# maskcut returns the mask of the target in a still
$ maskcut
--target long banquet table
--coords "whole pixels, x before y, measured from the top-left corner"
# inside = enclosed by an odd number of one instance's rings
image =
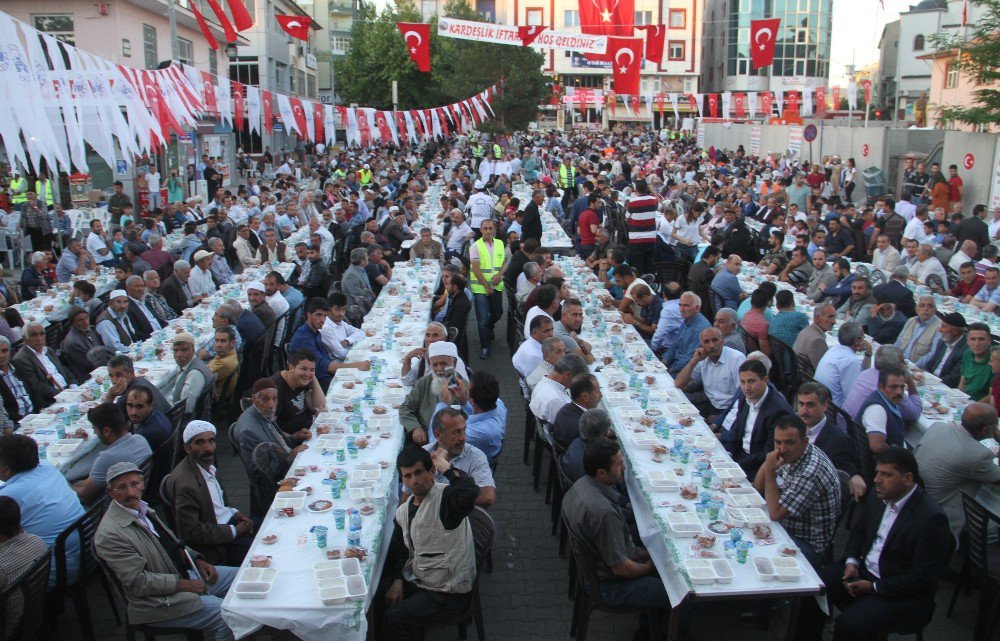
[[[799,597],[820,594],[825,586],[802,555],[782,556],[796,547],[782,525],[769,519],[764,502],[682,392],[633,327],[622,324],[619,312],[602,308],[603,289],[591,270],[577,258],[558,258],[571,286],[584,303],[585,320],[580,337],[592,343],[595,360],[594,370],[604,392],[603,404],[612,417],[616,434],[627,461],[626,481],[640,534],[665,585],[672,606],[677,610],[685,600],[792,597],[797,608]],[[731,546],[730,525],[742,525],[742,540],[753,543],[743,564],[736,559],[736,546]],[[755,523],[768,526],[771,536],[758,539],[752,530]],[[702,548],[693,537],[701,535],[715,536],[714,542]],[[677,611],[671,619],[671,639],[677,638]],[[708,488],[702,484],[703,469],[712,470]],[[683,487],[698,496],[684,499],[679,490]],[[720,511],[716,519],[709,518],[709,511]],[[690,426],[681,426],[680,419],[690,419]],[[699,507],[708,496],[712,502]]]
[[[297,456],[289,472],[312,489],[303,500],[279,495],[269,509],[236,582],[222,604],[223,616],[238,638],[248,635],[265,625],[290,631],[304,641],[365,639],[367,628],[365,616],[386,558],[397,500],[396,458],[405,436],[396,411],[408,390],[401,382],[399,366],[404,354],[421,344],[430,313],[433,291],[440,275],[440,264],[428,260],[410,263],[397,262],[390,282],[383,289],[361,327],[368,336],[351,348],[346,361],[371,360],[371,370],[339,369],[327,394],[327,411],[317,416],[307,448]],[[326,551],[347,549],[348,526],[336,529],[334,509],[371,507],[370,514],[362,514],[361,547],[368,551],[365,559],[355,568],[352,561],[327,563]],[[266,596],[241,593],[241,582],[268,577]],[[249,566],[256,555],[270,556],[272,572],[262,574]],[[325,548],[320,547],[315,527],[327,527]],[[310,506],[320,500],[330,502],[331,508],[315,513]],[[292,517],[278,513],[291,502],[299,501]],[[319,435],[320,428],[329,429],[329,434]],[[357,448],[349,447],[349,439],[354,439]]]

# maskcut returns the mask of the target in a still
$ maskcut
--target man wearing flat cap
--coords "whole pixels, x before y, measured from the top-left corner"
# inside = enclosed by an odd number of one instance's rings
[[[187,455],[173,470],[166,488],[174,514],[177,534],[187,543],[199,551],[212,564],[224,564],[237,567],[241,565],[252,543],[254,522],[235,508],[228,505],[214,465],[216,446],[216,428],[208,421],[194,420],[187,425],[183,433],[184,448]]]
[[[88,357],[89,351],[103,344],[100,337],[90,324],[88,311],[80,307],[74,306],[69,308],[67,316],[69,323],[69,328],[61,344],[62,353],[68,363],[71,372],[77,380],[85,381],[90,378],[90,373],[94,368]]]
[[[919,367],[937,376],[949,387],[957,388],[961,377],[961,365],[963,356],[968,348],[966,337],[967,331],[967,322],[964,316],[954,311],[943,316],[937,335],[928,352],[914,363]]]
[[[112,500],[95,534],[94,543],[98,555],[115,575],[124,590],[130,623],[150,626],[202,630],[207,640],[232,641],[235,637],[221,615],[222,602],[239,568],[212,565],[195,550],[184,546],[142,499],[144,487],[143,477],[136,464],[123,462],[109,467],[107,492]]]
[[[194,253],[193,258],[194,266],[191,270],[190,277],[188,283],[193,298],[199,296],[206,297],[211,295],[216,291],[217,287],[213,279],[211,269],[212,262],[214,258],[214,254],[204,250],[199,250]]]
[[[177,404],[182,398],[185,402],[185,413],[189,415],[194,413],[198,400],[206,389],[214,389],[215,381],[215,376],[201,359],[196,357],[196,345],[195,338],[189,333],[176,334],[173,340],[172,350],[178,370],[176,375],[163,383],[161,389],[165,396],[170,399],[171,404]],[[207,412],[208,408],[202,408]]]
[[[243,412],[232,428],[232,439],[239,444],[239,455],[245,466],[250,469],[254,449],[258,444],[268,442],[280,446],[287,454],[289,464],[300,451],[309,448],[305,443],[311,435],[307,427],[293,434],[284,433],[275,422],[278,404],[278,386],[273,380],[264,378],[255,381],[251,398],[252,405]]]
[[[439,401],[451,404],[451,392],[462,378],[456,370],[458,355],[456,344],[446,341],[437,341],[429,344],[427,348],[431,371],[418,379],[400,407],[399,412],[400,421],[408,436],[415,444],[424,445],[428,443],[428,432],[434,411]]]

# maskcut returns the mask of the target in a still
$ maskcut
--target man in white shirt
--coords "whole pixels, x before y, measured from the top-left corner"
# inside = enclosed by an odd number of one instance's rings
[[[320,223],[319,219],[315,218],[310,218],[308,224],[310,231],[310,235],[318,235],[321,239],[321,256],[325,264],[329,264],[332,256],[334,241],[332,234],[325,228]]]
[[[364,331],[349,324],[345,321],[347,301],[346,296],[341,293],[333,293],[329,299],[331,307],[328,316],[320,330],[321,340],[335,361],[344,362],[352,346],[366,337]]]
[[[905,190],[896,204],[894,208],[895,212],[904,217],[908,222],[913,219],[916,211],[916,206],[909,200],[910,196]]]
[[[488,177],[476,182],[474,186],[476,191],[468,200],[465,211],[469,212],[469,225],[476,233],[476,238],[479,237],[479,228],[482,221],[491,218],[494,205],[494,199],[485,192],[485,181]],[[487,162],[484,160],[483,165]]]
[[[737,350],[725,345],[721,331],[713,326],[702,330],[700,337],[700,346],[695,352],[693,357],[674,379],[675,386],[683,391],[706,419],[710,420],[730,404],[739,390],[739,368],[746,359],[745,355]]]
[[[464,216],[460,210],[456,208],[451,210],[450,214],[452,222],[452,225],[446,239],[446,259],[451,259],[452,257],[459,256],[464,244],[466,240],[471,240],[475,232],[465,220]]]
[[[550,318],[543,316],[538,316],[531,322],[531,334],[518,348],[512,358],[512,363],[522,380],[522,391],[527,392],[527,389],[523,381],[529,376],[543,359],[542,348],[542,342],[553,335],[553,323]]]
[[[215,292],[217,288],[212,277],[211,269],[211,265],[214,255],[206,250],[200,250],[194,253],[193,258],[195,265],[191,270],[190,276],[188,280],[188,286],[191,292],[192,298],[200,295],[209,296]]]
[[[95,219],[91,221],[90,226],[91,231],[88,235],[86,242],[86,248],[89,254],[101,265],[108,267],[115,266],[116,262],[113,254],[108,246],[101,221]]]
[[[149,194],[149,207],[150,211],[160,208],[161,204],[160,195],[160,189],[161,177],[159,172],[153,167],[151,171],[146,174],[145,177]]]
[[[554,285],[546,284],[539,287],[535,297],[535,305],[529,309],[525,315],[524,324],[524,336],[526,340],[530,338],[532,323],[536,317],[546,317],[554,323],[554,316],[559,308],[561,301],[559,295],[559,291]]]
[[[569,385],[577,376],[589,374],[588,366],[581,356],[574,354],[567,354],[554,365],[553,372],[538,382],[531,394],[529,408],[537,419],[553,423],[556,415],[563,406],[571,401],[569,390]]]
[[[934,254],[934,249],[932,245],[924,243],[920,245],[917,251],[918,262],[911,268],[911,275],[909,279],[914,282],[921,284],[925,284],[929,275],[937,275],[946,288],[948,282],[947,275],[944,267]]]
[[[960,249],[949,259],[948,267],[957,274],[960,272],[961,266],[967,262],[974,262],[974,257],[979,252],[974,240],[965,240],[962,244]],[[947,280],[945,280],[944,284],[947,289]]]
[[[97,317],[95,329],[100,336],[103,345],[113,348],[116,352],[123,353],[128,351],[130,345],[138,339],[138,335],[127,313],[129,301],[126,290],[115,290],[110,293],[108,304],[104,311]]]

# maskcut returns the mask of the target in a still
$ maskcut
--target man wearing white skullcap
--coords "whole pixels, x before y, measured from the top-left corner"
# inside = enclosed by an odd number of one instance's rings
[[[101,338],[104,345],[112,348],[119,352],[127,352],[131,344],[140,338],[128,314],[128,298],[126,290],[113,290],[110,295],[107,308],[97,316],[95,328]]]
[[[183,431],[184,448],[187,455],[173,470],[166,488],[174,514],[177,535],[187,544],[196,549],[212,564],[239,567],[252,543],[253,521],[233,507],[227,506],[222,488],[217,477],[214,464],[216,447],[216,428],[206,420],[192,420]]]
[[[275,313],[268,302],[264,285],[258,281],[254,281],[247,285],[248,293],[248,299],[251,307],[251,311],[256,315],[266,329],[271,327],[275,320]]]
[[[428,441],[428,431],[430,427],[430,421],[439,401],[449,405],[455,403],[464,404],[467,399],[467,388],[458,383],[465,380],[456,369],[458,354],[456,345],[448,341],[436,341],[428,345],[428,355],[431,371],[418,379],[399,409],[399,418],[408,435],[416,445],[425,445]],[[466,398],[459,398],[463,394]]]

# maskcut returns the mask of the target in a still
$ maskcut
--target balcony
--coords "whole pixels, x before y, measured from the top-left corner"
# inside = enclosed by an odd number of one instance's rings
[[[328,4],[329,13],[332,15],[354,15],[354,6],[353,2],[347,1],[333,1]]]

